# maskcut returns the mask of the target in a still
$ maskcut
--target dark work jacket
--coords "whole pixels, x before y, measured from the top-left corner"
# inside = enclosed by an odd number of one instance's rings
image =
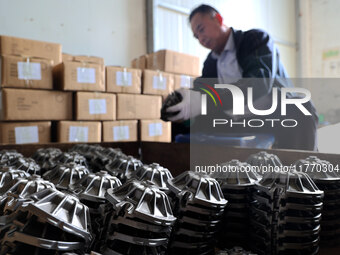
[[[265,102],[262,109],[270,109],[272,98],[272,88],[277,86],[280,100],[280,88],[285,87],[293,87],[292,83],[288,78],[281,62],[279,54],[276,49],[274,53],[274,46],[273,41],[267,33],[258,29],[253,29],[245,32],[232,29],[235,44],[237,61],[242,70],[242,78],[234,84],[242,90],[244,95],[247,95],[247,87],[253,87],[253,101],[257,100],[260,102]],[[210,53],[204,63],[202,76],[194,81],[194,89],[201,92],[202,83],[209,83],[210,86],[214,87],[214,84],[218,84],[217,59],[212,58],[212,53]],[[310,129],[310,133],[309,140],[314,140],[318,119],[315,108],[311,102],[303,104],[312,115],[307,118],[300,116],[298,110],[291,106],[291,115],[301,119],[301,130],[305,127],[305,131],[297,131],[303,133]],[[225,89],[216,89],[223,103],[223,107],[215,107],[212,100],[208,100],[208,109],[222,117],[224,113],[232,108],[232,97],[230,91]],[[301,144],[294,146],[282,146],[286,148],[311,149],[315,149],[315,144],[306,145],[303,141]],[[271,117],[279,116],[281,109],[278,107],[277,111]],[[288,97],[293,98],[298,96],[289,93]],[[275,53],[277,62],[273,61]],[[273,63],[277,64],[273,69]],[[200,79],[202,78],[210,78],[208,79]],[[250,118],[255,116],[247,116]],[[280,101],[277,105],[280,106]]]

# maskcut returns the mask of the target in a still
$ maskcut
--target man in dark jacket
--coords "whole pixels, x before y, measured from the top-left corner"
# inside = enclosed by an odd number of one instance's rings
[[[293,87],[287,76],[271,37],[264,31],[255,29],[244,32],[235,30],[223,24],[223,18],[216,9],[207,5],[201,5],[192,11],[189,18],[194,37],[198,39],[201,45],[211,50],[204,64],[201,79],[195,81],[193,90],[178,90],[183,98],[182,102],[169,108],[167,112],[180,112],[169,120],[176,122],[201,117],[201,92],[200,87],[206,82],[202,78],[214,79],[216,84],[235,84],[246,96],[249,87],[253,88],[253,100],[255,105],[262,109],[271,108],[273,88],[277,88],[279,92],[279,99],[281,94],[281,88]],[[298,125],[293,128],[282,127],[276,128],[271,127],[258,129],[250,128],[230,128],[225,131],[229,133],[250,133],[269,133],[275,136],[277,148],[316,150],[316,139],[317,115],[311,102],[307,102],[302,105],[312,114],[307,117],[293,105],[287,105],[287,114],[286,118],[298,120]],[[222,89],[216,89],[223,103],[223,111],[227,116],[233,106],[231,94]],[[274,113],[265,117],[276,118],[281,117],[281,108],[279,107]],[[288,94],[288,98],[299,98],[294,94]],[[248,118],[254,117],[248,114]]]

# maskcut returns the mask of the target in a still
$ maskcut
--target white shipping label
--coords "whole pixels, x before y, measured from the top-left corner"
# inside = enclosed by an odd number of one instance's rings
[[[129,126],[117,126],[113,127],[113,135],[114,141],[127,140],[130,138],[129,133]]]
[[[26,126],[24,127],[15,127],[15,140],[16,144],[37,143],[39,142],[38,127],[36,126]]]
[[[153,88],[155,89],[162,90],[166,90],[166,85],[167,83],[166,78],[165,78],[161,76],[153,76]]]
[[[69,142],[87,142],[88,140],[88,127],[74,126],[70,126],[69,131]]]
[[[162,133],[162,123],[151,123],[148,125],[149,135],[150,137],[154,136],[158,136],[162,135],[163,131]]]
[[[132,86],[132,73],[130,72],[123,72],[120,71],[116,72],[116,82],[117,86]]]
[[[77,82],[80,83],[96,83],[96,73],[94,68],[77,67]]]
[[[106,114],[107,112],[106,103],[106,99],[90,99],[88,100],[89,108],[89,114]]]
[[[180,87],[183,88],[188,88],[192,87],[190,85],[190,76],[182,75],[181,74]]]
[[[22,62],[18,62],[17,64],[18,74],[18,79],[25,80],[41,80],[41,64],[39,63]]]

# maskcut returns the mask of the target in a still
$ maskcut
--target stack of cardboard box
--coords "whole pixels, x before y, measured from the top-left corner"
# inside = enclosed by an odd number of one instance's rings
[[[117,93],[117,121],[104,123],[104,141],[136,141],[139,134],[142,141],[144,137],[140,132],[140,123],[146,120],[160,120],[160,112],[162,101],[161,96],[155,95],[141,95],[142,88],[141,84],[142,72],[140,69],[116,67],[112,66],[107,66],[106,71],[107,91],[113,92]],[[165,134],[163,135],[159,133],[152,134],[152,136],[155,140],[167,142],[171,142]]]
[[[62,58],[62,53],[60,44],[24,39],[6,36],[0,36],[1,74],[0,111],[0,143],[14,143],[18,144],[31,143],[47,143],[51,141],[51,120],[63,120],[72,119],[72,97],[71,93],[56,91],[52,91],[53,87],[52,70],[53,66],[60,63]]]
[[[194,56],[169,50],[161,50],[150,54],[141,56],[132,61],[132,67],[143,69],[143,77],[142,90],[143,94],[156,95],[162,96],[163,100],[173,91],[181,88],[190,89],[193,78],[199,76],[199,58]],[[158,141],[149,135],[155,132],[166,133],[167,137],[161,137],[162,141],[171,141],[171,126],[170,122],[164,122],[160,120],[142,120],[140,125],[141,133],[141,141]]]
[[[60,90],[67,91],[72,91],[74,100],[73,109],[73,121],[59,121],[57,124],[57,141],[65,143],[70,142],[101,142],[102,138],[102,125],[101,121],[106,120],[114,120],[116,115],[115,95],[110,93],[106,93],[105,82],[105,77],[104,60],[98,57],[78,56],[72,56],[67,54],[63,54],[63,62],[54,67],[53,72],[55,87]]]
[[[52,141],[63,142],[97,142],[148,141],[171,142],[171,123],[160,120],[160,111],[163,99],[174,90],[181,87],[190,88],[190,77],[198,76],[198,58],[181,53],[165,50],[141,57],[133,61],[133,68],[128,68],[113,66],[104,67],[104,60],[98,57],[74,56],[67,54],[62,54],[62,48],[60,44],[39,41],[5,36],[0,36],[1,89],[0,94],[0,143],[47,143]],[[54,136],[53,127],[57,128]]]

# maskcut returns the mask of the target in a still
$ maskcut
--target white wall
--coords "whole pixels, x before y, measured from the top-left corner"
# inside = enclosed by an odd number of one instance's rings
[[[102,0],[98,1],[92,0],[0,0],[0,35],[6,35],[46,41],[61,43],[63,47],[63,52],[76,55],[89,55],[103,57],[105,61],[105,65],[115,65],[130,66],[131,59],[146,53],[146,33],[145,0]]]

